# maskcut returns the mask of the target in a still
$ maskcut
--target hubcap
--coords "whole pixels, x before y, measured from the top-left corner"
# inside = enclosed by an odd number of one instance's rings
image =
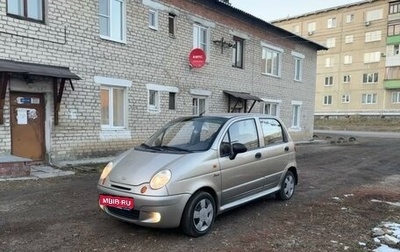
[[[291,197],[294,191],[295,184],[294,179],[292,176],[287,176],[285,180],[284,187],[284,192],[286,196],[287,197]]]
[[[203,200],[199,201],[195,207],[193,217],[193,222],[195,226],[198,231],[203,231],[207,230],[210,226],[212,222],[214,213],[212,202],[208,199],[201,199]]]

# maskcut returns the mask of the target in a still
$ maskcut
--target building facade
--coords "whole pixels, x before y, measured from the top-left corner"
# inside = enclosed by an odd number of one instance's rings
[[[398,50],[399,45],[398,12],[398,2],[383,0],[364,1],[309,13],[291,18],[274,21],[273,24],[325,46],[330,49],[318,52],[315,116],[350,116],[354,115],[369,116],[400,116],[400,86],[398,70],[400,65]]]
[[[323,51],[324,47],[288,32],[232,7],[224,1],[212,0],[131,0],[62,1],[57,0],[17,1],[11,0],[0,0],[0,155],[12,155],[29,158],[33,160],[53,162],[111,155],[142,142],[166,122],[179,116],[206,113],[247,112],[259,112],[280,115],[296,139],[309,139],[312,135],[317,49]],[[200,48],[204,55],[192,54],[194,48]],[[192,60],[205,56],[199,63]]]

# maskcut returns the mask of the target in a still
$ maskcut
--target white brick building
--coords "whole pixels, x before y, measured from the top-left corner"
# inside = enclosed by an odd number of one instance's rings
[[[143,141],[159,127],[175,117],[185,115],[234,111],[246,112],[254,105],[252,112],[276,113],[282,118],[296,139],[307,139],[312,137],[317,50],[324,50],[324,47],[283,30],[217,0],[96,0],[92,1],[70,0],[46,0],[26,1],[0,0],[0,155],[10,154],[42,161],[72,160],[113,154]],[[206,64],[200,68],[189,67],[189,54],[194,47],[201,47],[206,54]]]

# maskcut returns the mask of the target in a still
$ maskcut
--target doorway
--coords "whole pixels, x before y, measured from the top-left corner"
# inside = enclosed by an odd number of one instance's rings
[[[28,158],[34,161],[44,161],[45,153],[45,109],[44,94],[13,92],[10,95],[10,107],[11,139],[11,154],[20,157]]]

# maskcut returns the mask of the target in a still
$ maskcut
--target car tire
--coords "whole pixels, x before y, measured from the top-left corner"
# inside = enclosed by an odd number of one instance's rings
[[[186,206],[182,217],[181,226],[182,229],[185,234],[194,237],[198,237],[207,234],[211,229],[213,225],[215,219],[216,211],[215,201],[213,197],[209,193],[201,191],[193,195],[189,200]]]
[[[292,172],[291,171],[287,171],[281,185],[281,189],[276,193],[276,197],[281,200],[289,200],[293,196],[295,189],[296,184],[296,180]]]

